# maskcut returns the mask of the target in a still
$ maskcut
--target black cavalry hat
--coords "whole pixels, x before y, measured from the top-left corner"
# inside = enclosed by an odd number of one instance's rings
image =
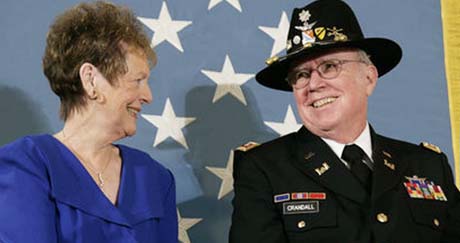
[[[311,3],[302,8],[296,8],[293,10],[287,42],[287,55],[280,57],[272,57],[265,62],[269,65],[256,75],[256,80],[261,84],[270,88],[288,91],[292,91],[292,88],[285,81],[290,64],[296,60],[309,58],[335,48],[357,48],[366,52],[377,69],[380,77],[388,72],[398,64],[402,56],[402,51],[399,45],[391,40],[383,38],[365,38],[362,32],[358,21],[351,8],[344,2],[340,0],[319,0]]]

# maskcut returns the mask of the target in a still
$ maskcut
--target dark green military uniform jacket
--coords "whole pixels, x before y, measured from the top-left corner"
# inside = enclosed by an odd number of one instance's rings
[[[323,242],[331,243],[366,242],[398,243],[423,242],[460,242],[460,195],[454,184],[452,173],[446,157],[441,151],[411,144],[377,135],[371,128],[374,165],[372,191],[370,196],[345,165],[334,153],[324,141],[303,127],[299,131],[261,145],[246,152],[236,151],[234,165],[234,191],[232,224],[230,232],[230,243],[290,243]]]

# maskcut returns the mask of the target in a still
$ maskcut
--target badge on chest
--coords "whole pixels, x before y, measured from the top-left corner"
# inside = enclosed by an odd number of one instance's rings
[[[320,211],[319,204],[319,200],[326,200],[326,193],[322,192],[294,192],[288,193],[278,194],[274,196],[274,203],[282,203],[283,213],[284,215],[295,214],[318,213]]]
[[[314,213],[318,213],[319,211],[319,201],[315,200],[316,201],[297,201],[287,202],[283,203],[283,213],[284,215],[291,214],[297,214]]]
[[[430,200],[447,201],[447,199],[441,187],[442,186],[437,185],[433,182],[428,180],[425,178],[421,178],[415,175],[411,177],[406,176],[407,182],[404,182],[404,185],[407,191],[409,196],[412,198]]]

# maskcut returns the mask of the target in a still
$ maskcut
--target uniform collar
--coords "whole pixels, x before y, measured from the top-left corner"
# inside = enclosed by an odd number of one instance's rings
[[[295,157],[290,162],[300,170],[317,182],[335,193],[339,194],[360,204],[365,203],[369,196],[366,191],[345,165],[326,143],[319,137],[315,135],[303,126],[295,135],[295,146],[290,147],[291,152]]]
[[[345,146],[349,144],[355,144],[359,146],[365,152],[368,157],[372,160],[373,157],[372,142],[369,123],[367,121],[366,124],[365,128],[357,138],[357,139],[350,143],[346,144],[339,143],[333,140],[325,138],[321,138],[332,150],[337,156],[340,159],[343,152]],[[348,163],[342,159],[341,160],[348,168]]]
[[[303,126],[295,135],[295,146],[289,147],[292,154],[297,156],[289,161],[300,170],[319,183],[334,192],[359,203],[365,203],[368,197],[367,193],[360,184],[327,144],[319,137],[313,134]],[[401,181],[408,166],[408,161],[401,158],[402,153],[401,148],[405,144],[376,134],[371,125],[369,125],[370,136],[372,142],[374,167],[372,197],[372,200],[379,200],[388,191],[398,185]]]

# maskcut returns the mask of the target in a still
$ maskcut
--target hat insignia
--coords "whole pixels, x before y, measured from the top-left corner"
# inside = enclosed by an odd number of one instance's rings
[[[327,28],[328,32],[329,30],[328,36],[334,36],[334,41],[347,41],[348,39],[348,37],[344,34],[339,32],[343,31],[343,29],[337,29],[337,27],[335,26],[332,28]]]
[[[311,16],[311,15],[308,10],[302,10],[299,14],[299,20],[303,22],[307,22]]]
[[[317,37],[321,40],[323,40],[325,36],[326,32],[326,29],[323,27],[317,27],[319,28],[315,28],[314,31]]]
[[[288,50],[292,48],[292,43],[290,39],[288,39],[286,45],[286,49]]]
[[[390,39],[384,38],[369,38],[364,35],[359,24],[358,20],[350,6],[344,0],[340,1],[322,1],[318,0],[310,3],[300,8],[294,8],[291,17],[285,45],[286,54],[273,59],[270,59],[266,62],[267,66],[256,74],[256,78],[257,82],[269,88],[287,91],[293,91],[292,87],[287,82],[283,82],[288,74],[292,65],[296,65],[298,61],[302,61],[321,56],[329,50],[337,48],[347,48],[360,49],[366,52],[372,58],[372,62],[378,71],[379,77],[385,74],[394,68],[400,61],[402,54],[401,48],[397,43]]]
[[[302,45],[306,45],[308,43],[314,43],[316,39],[315,36],[314,32],[312,28],[316,23],[316,21],[312,23],[308,23],[309,20],[311,16],[310,12],[307,10],[308,11],[303,10],[299,15],[299,20],[304,24],[300,26],[295,26],[295,29],[300,30],[302,36],[295,36],[293,39],[293,43],[297,45],[298,45],[301,41]]]

